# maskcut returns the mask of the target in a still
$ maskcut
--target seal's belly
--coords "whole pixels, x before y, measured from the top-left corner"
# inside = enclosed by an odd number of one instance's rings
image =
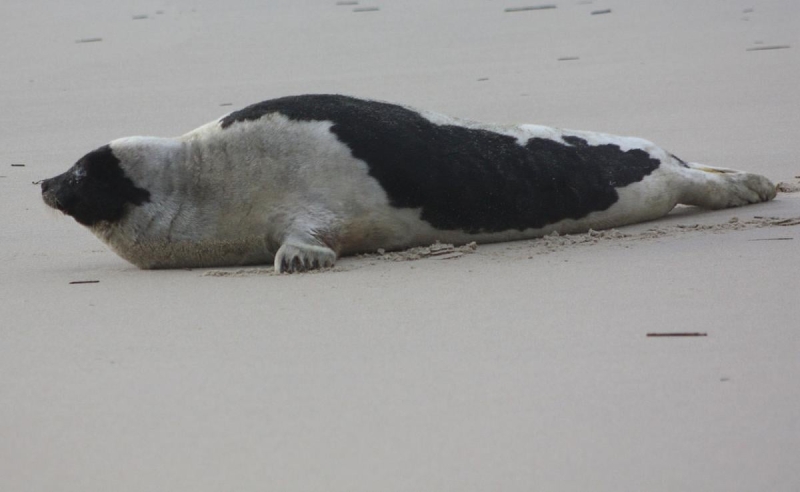
[[[139,267],[145,269],[180,268],[251,265],[256,264],[271,264],[274,259],[274,254],[267,245],[266,237],[260,236],[251,236],[231,239],[208,238],[192,240],[163,240],[142,241],[134,244],[120,245],[109,243],[113,250],[122,257]]]

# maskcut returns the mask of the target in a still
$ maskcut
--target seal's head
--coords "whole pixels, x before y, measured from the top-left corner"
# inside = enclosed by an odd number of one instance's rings
[[[111,146],[107,145],[86,154],[71,168],[63,174],[42,181],[41,185],[43,200],[47,205],[72,217],[80,224],[90,227],[102,222],[113,223],[122,219],[129,207],[143,204],[150,200],[150,194],[147,190],[137,187],[122,168],[120,159],[115,156]]]

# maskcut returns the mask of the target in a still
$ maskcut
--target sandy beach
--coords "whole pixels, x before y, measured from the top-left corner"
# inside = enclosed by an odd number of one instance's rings
[[[800,206],[800,5],[794,0],[627,0],[557,1],[335,0],[145,0],[129,4],[98,0],[5,2],[0,29],[0,129],[0,491],[417,491],[800,491]],[[343,258],[328,272],[276,276],[268,267],[143,271],[123,261],[74,221],[47,209],[34,182],[63,172],[83,154],[120,136],[138,135],[174,136],[259,100],[301,93],[338,93],[390,101],[483,121],[531,123],[644,137],[689,160],[764,174],[782,187],[774,202],[713,212],[681,206],[663,220],[613,230],[527,241]],[[703,335],[667,338],[647,335],[677,332]]]

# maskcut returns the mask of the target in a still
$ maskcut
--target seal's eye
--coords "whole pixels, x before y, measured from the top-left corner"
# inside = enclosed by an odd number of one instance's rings
[[[74,168],[72,175],[73,179],[78,182],[83,180],[87,175],[86,169],[83,164],[79,163]]]

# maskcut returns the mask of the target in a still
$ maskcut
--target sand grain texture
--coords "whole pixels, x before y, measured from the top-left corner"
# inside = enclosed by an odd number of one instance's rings
[[[334,0],[192,1],[127,5],[97,0],[9,3],[0,17],[3,178],[0,185],[0,489],[4,491],[396,491],[800,491],[800,356],[797,304],[800,287],[800,198],[795,177],[800,175],[799,6],[794,0],[732,2],[637,0],[562,2],[543,12],[504,13],[526,2],[416,0],[368,3],[381,11],[358,15]],[[705,212],[685,207],[660,221],[607,231],[429,254],[432,249],[342,259],[332,271],[299,275],[273,275],[270,268],[140,271],[118,258],[74,222],[46,209],[33,182],[64,172],[82,154],[117,137],[140,134],[177,135],[246,104],[273,97],[310,92],[334,92],[394,101],[472,119],[534,123],[646,137],[688,160],[758,172],[786,185],[774,202],[736,210]],[[705,337],[647,337],[647,333],[706,333]],[[589,15],[610,7],[611,15]]]

